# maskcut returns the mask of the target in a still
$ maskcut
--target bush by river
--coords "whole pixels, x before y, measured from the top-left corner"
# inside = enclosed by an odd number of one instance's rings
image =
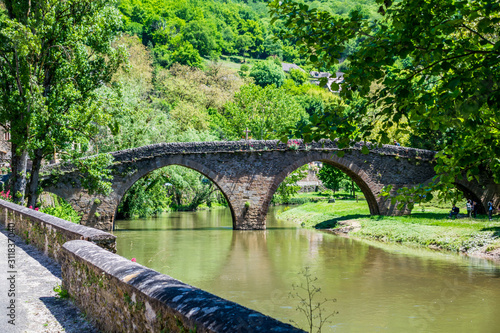
[[[354,237],[373,239],[385,242],[395,242],[411,246],[423,246],[435,249],[466,253],[470,255],[487,257],[491,259],[500,260],[500,217],[496,215],[490,223],[486,215],[475,218],[462,217],[454,220],[448,219],[449,209],[434,207],[426,207],[424,212],[417,206],[411,215],[405,216],[371,216],[366,202],[357,202],[353,200],[338,200],[334,203],[321,202],[305,204],[298,207],[283,210],[278,214],[279,218],[294,222],[305,227],[313,227],[319,229],[327,229],[337,233],[347,234]]]

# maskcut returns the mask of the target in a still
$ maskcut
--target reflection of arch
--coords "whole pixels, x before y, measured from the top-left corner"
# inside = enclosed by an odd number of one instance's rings
[[[263,204],[263,209],[266,212],[273,196],[278,187],[289,174],[302,166],[311,162],[317,161],[334,166],[349,176],[359,187],[363,193],[367,201],[370,210],[370,214],[375,215],[380,215],[380,210],[374,191],[369,184],[374,183],[370,176],[355,164],[352,162],[334,155],[326,158],[324,154],[312,154],[297,160],[281,171],[274,179],[274,183],[266,197],[266,200]]]
[[[119,188],[115,189],[118,199],[115,210],[117,210],[126,192],[140,179],[154,171],[166,167],[176,165],[188,168],[198,172],[214,183],[224,196],[230,209],[233,223],[233,227],[236,220],[233,206],[226,193],[223,187],[220,186],[215,179],[217,175],[215,172],[200,164],[188,159],[182,158],[179,160],[174,161],[167,159],[153,165],[154,167],[138,170],[134,174],[127,178],[125,182],[121,183]],[[113,221],[113,229],[114,227],[114,219]]]

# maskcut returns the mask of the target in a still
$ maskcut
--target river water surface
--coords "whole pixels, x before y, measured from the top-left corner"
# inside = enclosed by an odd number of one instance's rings
[[[295,308],[299,301],[288,297],[293,285],[305,281],[299,272],[307,266],[318,280],[315,284],[322,288],[317,299],[336,299],[336,303],[328,302],[326,313],[339,311],[324,328],[322,332],[500,332],[500,266],[485,260],[424,250],[413,250],[400,246],[354,240],[296,226],[275,218],[276,209],[272,208],[268,214],[267,231],[233,231],[230,210],[222,209],[208,211],[167,213],[160,218],[125,220],[115,222],[118,253],[127,258],[134,258],[141,264],[224,298],[256,310],[285,322],[293,319],[305,328],[305,320]]]

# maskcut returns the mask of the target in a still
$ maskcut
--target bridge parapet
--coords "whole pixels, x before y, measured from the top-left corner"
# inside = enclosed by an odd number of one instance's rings
[[[161,143],[135,148],[123,150],[111,153],[117,162],[156,157],[163,155],[190,154],[208,154],[250,152],[257,153],[271,151],[291,151],[288,145],[277,140],[242,140],[238,141],[191,142],[173,143]],[[384,145],[379,148],[368,143],[366,145],[370,148],[370,153],[381,154],[389,156],[398,156],[402,158],[416,158],[426,161],[434,160],[435,152],[426,150],[389,145]],[[341,150],[348,151],[361,151],[365,143],[357,143],[351,147],[347,148],[339,149],[335,141],[326,140],[322,140],[318,142],[305,143],[301,140],[294,140],[299,144],[297,149],[292,151],[335,151]]]

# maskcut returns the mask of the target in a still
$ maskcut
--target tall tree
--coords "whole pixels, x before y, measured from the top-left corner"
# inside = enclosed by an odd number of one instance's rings
[[[255,64],[250,71],[249,76],[254,78],[256,84],[263,87],[274,84],[278,88],[283,85],[285,79],[285,75],[280,65],[271,60],[265,60],[267,61],[262,61]]]
[[[110,82],[112,75],[126,59],[125,49],[113,47],[112,42],[121,24],[121,16],[116,8],[116,1],[100,0],[32,0],[28,1],[1,1],[6,9],[0,21],[0,124],[8,126],[12,134],[12,162],[14,174],[13,193],[19,202],[23,202],[26,183],[26,168],[25,157],[28,153],[33,161],[30,177],[29,192],[29,205],[35,206],[42,159],[57,152],[76,153],[87,147],[99,124],[106,124],[110,117],[100,108],[98,88]]]
[[[387,130],[396,124],[399,132],[408,131],[402,124],[408,124],[412,131],[438,131],[451,134],[435,148],[439,150],[436,169],[438,176],[435,187],[447,193],[446,188],[463,174],[470,180],[482,170],[488,170],[500,183],[500,93],[500,2],[491,0],[461,1],[437,0],[404,0],[400,1],[378,0],[382,18],[374,23],[358,11],[351,12],[349,16],[340,17],[310,8],[306,5],[291,0],[273,1],[271,8],[273,19],[284,20],[281,37],[297,39],[303,53],[308,55],[310,62],[318,66],[326,65],[332,68],[345,51],[350,39],[364,40],[350,57],[350,67],[345,73],[340,96],[347,101],[359,96],[351,112],[337,108],[331,108],[322,114],[311,117],[311,123],[303,125],[299,130],[306,139],[316,139],[321,137],[340,138],[340,143],[347,147],[351,140],[363,139],[370,136],[377,122],[383,124],[377,142],[389,143]]]
[[[268,85],[263,88],[254,84],[249,84],[242,87],[240,92],[236,93],[234,102],[227,103],[223,114],[227,121],[225,130],[229,137],[235,139],[240,138],[245,135],[245,130],[250,129],[253,139],[263,140],[278,139],[286,133],[287,129],[296,124],[298,119],[304,118],[307,114],[294,95],[288,94],[283,87],[277,88],[273,85]]]

